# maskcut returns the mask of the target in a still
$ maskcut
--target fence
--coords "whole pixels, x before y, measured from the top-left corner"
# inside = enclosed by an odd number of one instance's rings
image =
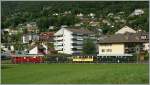
[[[137,57],[135,56],[127,56],[123,57],[119,56],[121,57],[113,56],[88,56],[90,55],[84,56],[80,56],[76,55],[78,56],[43,56],[43,58],[42,56],[43,62],[38,62],[41,63],[137,63]],[[2,60],[1,58],[1,63],[4,64],[9,64],[13,63],[10,61],[12,61],[11,58],[3,58]],[[33,62],[28,62],[31,63]],[[139,61],[138,63],[140,63]]]

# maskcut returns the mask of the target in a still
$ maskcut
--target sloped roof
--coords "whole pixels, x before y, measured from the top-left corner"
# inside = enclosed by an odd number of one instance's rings
[[[54,35],[54,32],[41,32],[40,35],[52,36]]]
[[[126,43],[131,42],[140,43],[141,42],[142,43],[150,41],[149,40],[149,33],[124,33],[126,34],[122,34],[110,35],[100,40],[99,39],[99,43],[104,43],[102,44],[109,43]],[[142,39],[141,36],[146,36],[146,39]]]
[[[127,32],[131,33],[135,33],[137,32],[133,29],[127,26],[124,26],[124,27],[117,31],[115,34],[123,34]]]
[[[77,29],[73,28],[68,28],[66,29],[74,33],[75,33],[88,34],[95,34],[87,29],[83,29],[79,28],[80,29],[76,28]]]

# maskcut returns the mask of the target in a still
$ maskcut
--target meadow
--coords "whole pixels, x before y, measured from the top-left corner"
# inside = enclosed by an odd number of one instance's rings
[[[149,81],[149,64],[17,64],[15,65],[12,64],[8,65],[2,65],[1,68],[1,80],[2,84],[147,84]]]

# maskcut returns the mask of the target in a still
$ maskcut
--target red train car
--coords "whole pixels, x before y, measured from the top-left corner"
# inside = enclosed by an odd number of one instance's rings
[[[11,60],[13,64],[24,63],[40,63],[44,62],[43,56],[45,55],[12,55],[11,58]]]

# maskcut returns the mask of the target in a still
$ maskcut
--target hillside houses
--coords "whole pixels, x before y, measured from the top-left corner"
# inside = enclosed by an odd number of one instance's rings
[[[132,12],[130,16],[135,16],[144,14],[144,13],[143,9],[135,9],[133,13]]]
[[[26,27],[28,32],[33,32],[37,33],[38,31],[37,27],[38,29],[36,22],[28,22],[27,24],[26,22]]]
[[[26,50],[21,50],[27,52],[27,54],[34,55],[40,54],[44,55],[51,54],[52,51],[55,51],[59,53],[69,54],[74,55],[74,54],[78,55],[83,53],[83,43],[85,39],[90,38],[96,43],[95,46],[97,50],[97,56],[105,56],[113,57],[111,56],[129,57],[133,56],[134,53],[139,54],[142,52],[149,52],[150,48],[149,47],[149,34],[145,32],[139,31],[141,32],[138,32],[127,26],[125,26],[112,35],[103,35],[99,34],[99,36],[95,36],[96,32],[88,30],[89,29],[81,28],[80,26],[76,27],[72,27],[62,26],[61,29],[56,32],[50,32],[32,33],[28,33],[23,35],[22,38],[22,42],[23,44],[29,46],[24,49]],[[4,47],[4,46],[0,47],[4,50],[10,50],[5,48]],[[11,50],[15,51],[15,47],[11,47]],[[100,33],[102,33],[102,30],[101,31],[100,29],[96,31]],[[38,43],[40,44],[35,44]]]
[[[24,34],[22,37],[22,43],[27,43],[35,41],[38,41],[39,39],[39,35],[34,33],[27,33],[29,34]]]

